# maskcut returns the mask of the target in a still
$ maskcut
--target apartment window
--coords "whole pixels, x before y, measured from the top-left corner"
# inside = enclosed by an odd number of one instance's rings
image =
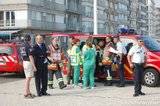
[[[37,19],[39,21],[41,21],[41,12],[37,12],[36,20]]]
[[[93,15],[93,10],[92,9],[94,8],[87,6],[89,7],[85,7],[85,10],[86,14],[84,14],[88,17],[92,17]]]
[[[11,12],[11,26],[15,26],[15,12]]]
[[[32,20],[36,20],[36,11],[32,11]]]
[[[6,12],[6,26],[10,26],[10,12],[8,12],[10,11]]]
[[[4,12],[2,11],[0,11],[0,20],[4,20]]]
[[[0,26],[4,26],[4,12],[2,11],[0,11]]]
[[[47,19],[47,22],[52,22],[52,15],[51,14],[47,14],[46,19],[47,17],[46,21]]]
[[[65,17],[64,15],[55,15],[55,22],[60,23],[64,23]]]

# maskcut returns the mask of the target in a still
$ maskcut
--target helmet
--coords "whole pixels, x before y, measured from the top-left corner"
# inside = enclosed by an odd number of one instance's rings
[[[24,38],[25,41],[31,41],[31,39],[30,35],[27,34]]]

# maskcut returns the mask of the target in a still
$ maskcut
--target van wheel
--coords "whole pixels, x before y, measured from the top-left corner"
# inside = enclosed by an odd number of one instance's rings
[[[147,68],[149,69],[145,69],[144,76],[143,77],[143,81],[146,86],[153,87],[157,86],[157,85],[159,82],[159,74],[156,70],[152,68]]]

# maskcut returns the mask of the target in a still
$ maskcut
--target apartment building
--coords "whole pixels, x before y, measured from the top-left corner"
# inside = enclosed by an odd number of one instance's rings
[[[156,17],[155,15],[156,19],[155,18],[156,22],[155,20],[156,25],[156,30],[155,28],[156,32],[155,30],[155,35],[160,38],[160,7],[156,7],[155,13]]]
[[[148,35],[151,36],[155,36],[155,23],[156,25],[155,20],[155,4],[154,0],[147,0],[148,12]]]
[[[77,31],[75,32],[80,31],[81,24],[80,19],[81,21],[81,0],[0,0],[0,30],[3,30],[4,32],[11,31],[15,32],[14,30],[18,31],[22,34],[28,33],[32,34],[39,33],[43,34],[53,32],[63,32],[68,31],[70,32]]]

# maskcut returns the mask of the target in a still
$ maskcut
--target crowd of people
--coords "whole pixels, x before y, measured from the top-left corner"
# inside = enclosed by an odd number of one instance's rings
[[[46,46],[41,35],[36,35],[36,43],[32,48],[30,44],[31,38],[28,34],[25,38],[25,42],[21,50],[21,54],[23,59],[24,72],[26,77],[25,90],[25,95],[24,93],[25,98],[33,98],[36,96],[30,92],[30,82],[32,77],[35,76],[35,81],[37,93],[37,96],[47,96],[51,95],[47,93],[47,85],[50,89],[54,89],[53,82],[53,76],[55,75],[59,85],[60,90],[68,86],[66,84],[70,84],[72,78],[73,87],[75,88],[79,87],[79,81],[81,73],[81,70],[83,70],[82,77],[82,89],[92,89],[96,86],[94,81],[95,77],[96,71],[104,70],[106,74],[106,78],[104,86],[111,86],[113,82],[112,79],[113,79],[112,66],[114,64],[116,65],[119,73],[119,82],[118,87],[125,87],[124,64],[124,57],[128,56],[128,60],[131,68],[135,69],[135,91],[133,96],[146,95],[141,91],[142,75],[143,68],[145,61],[145,51],[143,48],[143,44],[142,40],[138,41],[138,45],[132,45],[131,49],[128,52],[118,36],[112,37],[108,36],[103,40],[99,40],[95,45],[91,36],[86,41],[81,44],[79,39],[73,37],[69,38],[68,45],[68,49],[66,54],[60,46],[57,38],[52,38],[50,45]],[[64,83],[64,80],[62,70],[66,66],[68,70],[67,73],[67,83]]]

